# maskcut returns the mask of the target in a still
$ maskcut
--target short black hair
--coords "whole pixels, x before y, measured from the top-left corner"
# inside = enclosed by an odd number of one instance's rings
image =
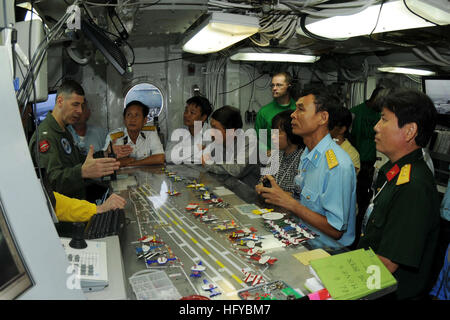
[[[239,129],[243,127],[243,124],[241,115],[239,109],[236,108],[228,105],[226,105],[216,110],[212,113],[211,118],[212,118],[222,124],[222,126],[226,129]]]
[[[210,115],[211,115],[212,110],[212,107],[210,102],[207,98],[200,96],[195,96],[190,98],[186,101],[187,106],[188,105],[190,104],[194,104],[199,107],[200,107],[201,111],[201,115],[207,114],[206,115],[206,121]]]
[[[291,114],[295,111],[291,110],[286,110],[279,113],[273,117],[272,122],[272,129],[280,129],[286,132],[287,138],[290,143],[297,145],[301,147],[304,147],[304,143],[302,137],[298,135],[295,135],[292,130],[291,120]]]
[[[328,128],[331,132],[335,127],[346,127],[346,131],[343,135],[347,137],[352,123],[352,115],[349,109],[346,108],[341,106],[339,106],[335,108],[331,108],[329,111],[329,117]]]
[[[417,123],[418,132],[415,141],[418,146],[422,147],[426,147],[433,134],[436,125],[437,117],[437,112],[433,102],[427,95],[417,90],[401,88],[384,97],[382,97],[380,103],[382,107],[387,109],[394,113],[398,120],[398,127],[401,128],[406,124],[411,123]]]
[[[60,96],[61,94],[68,95],[74,93],[81,96],[85,96],[85,94],[84,90],[80,84],[74,80],[70,79],[65,79],[57,91],[56,97]]]
[[[325,111],[330,112],[330,109],[335,108],[336,108],[340,105],[339,98],[334,94],[329,93],[325,88],[312,88],[302,92],[301,96],[306,96],[312,94],[314,97],[314,102],[316,109],[316,113],[321,111]]]
[[[123,116],[125,119],[126,112],[129,107],[133,105],[135,105],[141,107],[144,118],[145,118],[148,116],[149,112],[149,107],[140,101],[136,100],[134,100],[128,103],[127,104],[123,112]]]

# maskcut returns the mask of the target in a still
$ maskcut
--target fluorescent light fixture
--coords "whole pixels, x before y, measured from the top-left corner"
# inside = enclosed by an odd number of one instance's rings
[[[305,55],[295,54],[270,53],[269,53],[237,53],[230,57],[231,60],[238,61],[271,61],[282,62],[303,63],[313,63],[319,60],[320,56]]]
[[[240,41],[258,32],[259,28],[259,19],[255,17],[233,14],[218,12],[213,12],[208,19],[201,24],[195,31],[190,38],[185,41],[183,47],[184,51],[197,54],[203,54],[216,52],[228,47],[235,43]]]
[[[433,22],[437,24],[442,25],[450,24],[450,5],[448,0],[407,0],[406,3],[409,8],[414,12],[424,18]]]
[[[329,18],[319,19],[307,17],[305,21],[305,26],[308,31],[318,36],[335,39],[343,39],[357,36],[398,30],[428,27],[434,26],[434,24],[428,22],[409,11],[405,6],[402,0],[392,0],[384,3],[381,8],[381,4],[373,5],[356,14],[344,15],[344,11],[340,10],[325,10],[319,11],[323,14],[327,13],[332,14],[334,12],[335,16]],[[431,7],[435,9],[433,12],[440,12],[438,21],[435,21],[434,17],[430,17],[430,20],[437,23],[449,24],[450,20],[449,13],[441,10],[422,0],[408,0],[407,3],[411,10],[417,10],[418,15],[424,12]],[[301,34],[306,35],[299,26],[296,31]]]
[[[419,69],[408,68],[398,67],[377,67],[378,71],[384,72],[397,73],[408,74],[424,76],[435,75],[435,72],[427,70]]]

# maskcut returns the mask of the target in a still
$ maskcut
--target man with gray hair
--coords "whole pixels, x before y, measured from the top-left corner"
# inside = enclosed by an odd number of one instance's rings
[[[94,145],[94,153],[102,150],[106,139],[107,131],[103,128],[98,126],[92,125],[87,123],[90,118],[91,110],[86,99],[82,107],[82,112],[78,121],[74,123],[67,126],[67,128],[72,135],[74,140],[75,145],[79,148],[82,154],[87,155],[90,145]]]

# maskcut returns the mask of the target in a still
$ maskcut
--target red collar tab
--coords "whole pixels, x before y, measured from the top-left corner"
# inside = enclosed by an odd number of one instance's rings
[[[389,182],[400,172],[400,170],[397,164],[394,165],[396,166],[394,166],[386,173],[386,177]]]

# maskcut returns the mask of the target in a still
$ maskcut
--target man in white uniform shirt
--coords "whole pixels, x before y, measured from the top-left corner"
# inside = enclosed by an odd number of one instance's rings
[[[111,140],[113,144],[113,150],[117,158],[121,162],[120,167],[133,166],[140,166],[162,164],[165,162],[164,150],[157,133],[156,129],[145,125],[149,109],[146,105],[139,101],[131,101],[126,106],[123,112],[125,128],[119,128],[109,133],[106,139],[104,150],[108,148]]]

